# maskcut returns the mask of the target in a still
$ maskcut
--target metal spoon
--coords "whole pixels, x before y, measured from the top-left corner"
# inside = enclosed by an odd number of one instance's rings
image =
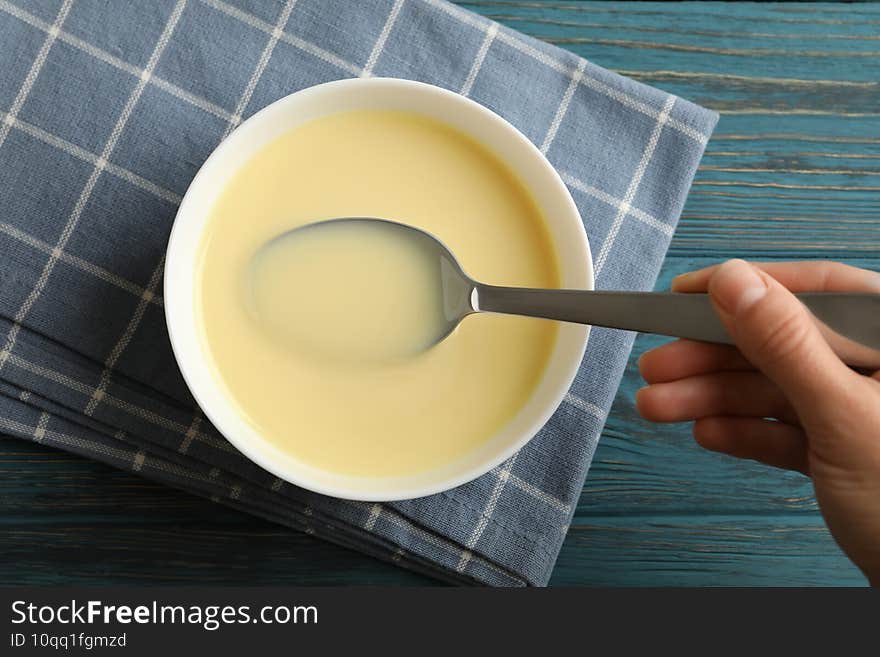
[[[453,254],[441,241],[429,233],[414,227],[384,219],[350,217],[318,222],[294,229],[272,240],[288,239],[300,231],[325,229],[348,222],[381,225],[387,230],[405,231],[419,249],[427,249],[439,264],[437,282],[442,290],[444,324],[438,326],[434,344],[446,338],[466,316],[479,312],[500,313],[550,319],[725,344],[734,344],[715,312],[708,294],[601,291],[501,287],[475,281],[466,274]],[[880,368],[880,294],[856,293],[801,293],[796,296],[812,313],[835,352],[852,367]]]

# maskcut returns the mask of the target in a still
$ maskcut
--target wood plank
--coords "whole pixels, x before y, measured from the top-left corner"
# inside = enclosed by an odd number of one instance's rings
[[[699,519],[670,517],[645,518],[621,516],[571,528],[550,585],[632,586],[807,586],[833,583],[840,586],[864,585],[864,577],[842,557],[821,523],[803,522],[792,516],[744,518],[739,515],[728,518],[715,515]]]
[[[664,69],[707,73],[760,71],[760,76],[876,82],[877,37],[880,32],[880,23],[872,17],[856,17],[843,11],[821,13],[821,18],[810,15],[793,17],[782,15],[771,6],[716,3],[640,3],[624,6],[550,2],[487,2],[462,3],[528,34],[561,45],[608,68],[624,68],[630,70],[651,70]],[[841,38],[828,39],[828,33]],[[789,38],[777,38],[780,32]]]

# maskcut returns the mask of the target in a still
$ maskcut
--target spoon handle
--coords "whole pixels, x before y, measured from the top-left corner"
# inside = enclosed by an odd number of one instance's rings
[[[726,344],[733,343],[715,312],[708,294],[624,292],[511,288],[478,284],[476,288],[475,310],[544,318]],[[857,293],[803,293],[795,296],[811,311],[832,347],[845,362],[859,367],[880,367],[880,295]]]

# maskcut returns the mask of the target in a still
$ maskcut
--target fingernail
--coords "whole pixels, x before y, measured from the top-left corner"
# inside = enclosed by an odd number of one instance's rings
[[[729,314],[736,316],[745,312],[765,295],[768,289],[764,280],[759,274],[755,267],[742,260],[734,259],[722,264],[711,278],[709,286],[710,293],[716,302]]]
[[[689,273],[680,274],[674,277],[671,282],[671,289],[675,291],[676,287],[686,282],[693,272],[687,272]]]
[[[873,271],[868,271],[867,273],[866,280],[867,286],[877,293],[880,293],[880,273]]]

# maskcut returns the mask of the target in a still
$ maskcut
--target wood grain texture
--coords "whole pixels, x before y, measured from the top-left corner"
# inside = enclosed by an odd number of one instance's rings
[[[459,4],[529,34],[563,46],[603,66],[718,110],[722,117],[693,186],[657,288],[665,288],[674,274],[733,256],[767,259],[832,258],[880,270],[880,4],[608,3],[529,0],[465,2]],[[657,426],[642,422],[634,411],[633,393],[641,385],[634,358],[662,340],[641,335],[626,372],[551,583],[559,585],[863,585],[864,578],[843,556],[826,530],[806,478],[703,452],[694,445],[686,425]],[[11,440],[0,440],[0,581],[6,583],[69,583],[426,584],[426,578],[82,459]]]

